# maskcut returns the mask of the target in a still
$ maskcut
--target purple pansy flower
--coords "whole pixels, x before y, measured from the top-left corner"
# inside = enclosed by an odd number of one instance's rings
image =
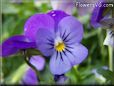
[[[38,79],[39,81],[38,77],[35,72],[32,68],[28,67],[27,70],[24,75],[21,81],[22,84],[29,85],[37,85],[38,83]],[[34,65],[37,69],[38,70],[40,71],[43,70],[45,63],[44,57],[43,59],[41,56],[32,56],[34,57],[30,58],[30,63]]]
[[[91,25],[95,28],[100,28],[98,27],[107,28],[107,34],[106,39],[105,39],[103,44],[106,45],[108,45],[114,47],[114,30],[113,32],[114,24],[114,18],[108,18],[110,17],[109,13],[111,13],[108,11],[112,11],[110,10],[114,8],[112,8],[104,7],[103,5],[107,3],[106,0],[99,0],[98,3],[102,2],[101,3],[101,7],[98,6],[94,8],[93,13],[92,11],[91,21]]]
[[[26,32],[28,29],[29,31],[30,27],[34,27],[30,29],[32,29],[37,29],[37,33],[36,31],[34,34],[36,38],[36,43],[38,50],[40,50],[41,51],[43,55],[52,57],[51,58],[50,62],[50,66],[51,72],[55,75],[59,75],[63,74],[71,69],[72,67],[73,66],[80,63],[87,57],[88,51],[86,47],[85,47],[80,43],[83,37],[83,27],[82,25],[75,17],[71,16],[61,17],[61,19],[59,19],[59,22],[55,24],[56,21],[58,21],[58,17],[57,19],[56,17],[64,16],[58,13],[58,15],[53,11],[54,18],[48,14],[36,14],[29,18],[26,24],[25,23]],[[40,20],[42,21],[38,23],[37,24],[35,19],[37,19],[39,22]],[[41,24],[45,26],[36,27],[39,26]],[[41,16],[45,16],[46,17],[41,17]],[[48,23],[48,25],[46,24],[45,23]],[[44,22],[44,25],[43,23]]]
[[[36,48],[36,46],[35,42],[31,42],[28,38],[23,35],[15,35],[17,36],[13,36],[9,38],[2,43],[2,56],[5,57],[6,57],[13,54],[17,53],[19,50],[24,49],[32,48]]]

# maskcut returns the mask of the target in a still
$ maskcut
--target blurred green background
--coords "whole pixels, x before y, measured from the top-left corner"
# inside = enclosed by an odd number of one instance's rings
[[[108,84],[113,81],[114,81],[113,74],[113,73],[107,70],[103,70],[103,66],[108,67],[109,62],[108,61],[109,55],[108,51],[108,47],[103,45],[103,42],[105,38],[106,34],[105,30],[98,29],[94,29],[90,26],[89,21],[90,15],[81,16],[81,18],[78,14],[76,9],[73,15],[77,18],[82,22],[83,22],[84,28],[84,37],[82,41],[82,45],[83,44],[88,48],[89,52],[88,58],[83,62],[79,65],[76,66],[72,68],[72,70],[65,74],[69,78],[69,80],[65,82],[68,84]],[[2,32],[0,33],[1,37],[0,43],[1,43],[6,39],[14,35],[21,34],[23,34],[23,29],[25,21],[31,16],[35,14],[36,13],[45,13],[52,9],[51,5],[49,1],[50,0],[38,0],[34,1],[32,0],[28,0],[20,1],[22,0],[17,0],[17,2],[11,2],[15,0],[3,0],[1,1],[2,13],[2,28],[0,28]],[[6,58],[0,59],[2,62],[1,71],[1,75],[0,79],[1,83],[8,84],[19,84],[22,77],[25,71],[26,67],[24,60],[20,53],[18,53],[8,58]],[[39,76],[43,77],[42,78],[41,84],[50,84],[54,83],[53,76],[50,72],[48,66],[48,59],[46,59],[47,61],[45,69],[42,72],[41,71]],[[92,72],[96,70],[98,71],[96,72]]]

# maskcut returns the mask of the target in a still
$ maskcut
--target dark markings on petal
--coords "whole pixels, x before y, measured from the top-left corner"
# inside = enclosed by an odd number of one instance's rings
[[[67,39],[70,34],[72,32],[69,32],[69,34],[67,34],[65,38],[62,40],[65,41]]]
[[[74,48],[68,45],[65,46],[68,48],[69,48],[73,49]]]
[[[65,42],[69,42],[72,38],[65,40]]]
[[[58,50],[56,53],[56,60],[58,56]]]
[[[64,50],[63,53],[66,57],[67,55],[65,51]]]
[[[62,53],[63,52],[60,52],[60,57],[63,62]]]
[[[68,39],[64,40],[65,43],[66,41],[66,43],[73,39],[75,37],[73,36]]]
[[[73,36],[68,39],[64,41],[66,42],[66,43],[73,39],[75,37]]]
[[[70,42],[72,43],[68,42],[65,42],[65,43],[67,46],[72,45],[76,42]],[[73,47],[72,46],[72,48],[73,48]]]
[[[49,45],[54,46],[54,44],[52,43],[46,43]]]
[[[66,28],[62,36],[63,40],[66,32]]]
[[[54,43],[53,39],[48,39],[47,37],[47,39],[50,43]]]
[[[53,45],[52,47],[46,49],[54,49]]]
[[[73,54],[69,49],[65,48],[66,52],[67,51],[73,55]]]

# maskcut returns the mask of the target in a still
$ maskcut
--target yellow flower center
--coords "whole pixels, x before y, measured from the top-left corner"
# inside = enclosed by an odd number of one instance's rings
[[[62,42],[58,43],[56,46],[55,44],[55,48],[58,52],[62,52],[65,48],[65,44]]]

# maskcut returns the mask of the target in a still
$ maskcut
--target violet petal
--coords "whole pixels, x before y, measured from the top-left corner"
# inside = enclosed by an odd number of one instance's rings
[[[58,30],[58,24],[60,21],[62,19],[67,16],[70,16],[63,11],[59,10],[53,10],[47,13],[49,15],[54,19],[55,23],[55,32],[57,28]]]
[[[30,63],[37,68],[37,70],[41,71],[42,70],[43,70],[45,63],[45,59],[43,57],[39,56],[32,56],[30,59]]]
[[[28,69],[22,79],[22,84],[27,85],[37,85],[38,83],[38,78],[36,74],[33,69],[29,68]]]
[[[54,28],[54,21],[49,15],[45,14],[36,14],[32,16],[26,21],[24,28],[25,37],[26,35],[30,40],[35,41],[36,39],[36,34],[40,27],[41,28]]]
[[[83,34],[83,27],[81,23],[74,17],[70,16],[63,18],[59,23],[58,28],[58,32],[64,40],[66,37],[66,41],[68,41],[68,43],[73,43],[80,42],[82,40]],[[64,34],[64,38],[63,36]]]
[[[54,39],[55,35],[54,32],[54,28],[40,28],[37,33],[37,34],[36,38],[37,37],[36,41],[37,49],[41,51],[42,54],[43,52],[43,55],[47,56],[51,56],[53,54],[54,48]]]

